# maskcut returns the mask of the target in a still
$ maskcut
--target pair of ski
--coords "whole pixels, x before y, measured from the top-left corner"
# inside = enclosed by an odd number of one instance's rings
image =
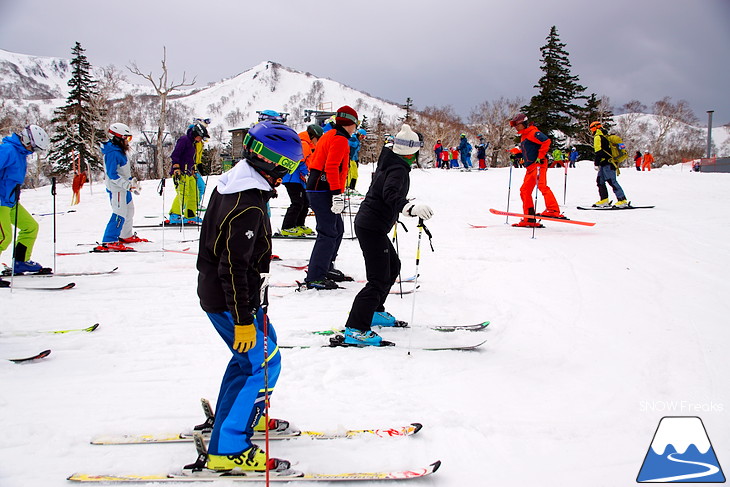
[[[431,343],[412,344],[399,346],[393,342],[384,340],[379,347],[345,343],[342,328],[310,332],[310,334],[330,337],[326,344],[303,344],[299,345],[287,344],[277,344],[280,349],[292,349],[299,348],[304,349],[321,347],[326,348],[376,348],[395,347],[426,351],[473,351],[485,344],[487,340],[477,339],[464,340],[460,337],[453,340],[441,340]],[[489,325],[489,320],[478,324],[460,325],[432,325],[424,328],[433,331],[451,333],[460,331],[467,332],[476,332],[485,330]],[[383,327],[386,329],[390,328],[401,329],[408,328],[408,324],[404,322],[398,322],[398,326],[390,327]]]
[[[113,273],[118,270],[118,267],[114,267],[113,269],[104,271],[85,271],[61,273],[54,273],[50,268],[48,272],[35,272],[15,274],[15,277],[62,277],[85,276],[104,275]],[[10,276],[10,269],[6,267],[2,274],[4,276]]]
[[[62,334],[80,332],[93,332],[99,327],[99,323],[97,323],[88,327],[79,329],[52,330],[32,331],[0,332],[0,336],[27,336],[49,334]],[[10,359],[6,359],[17,364],[26,363],[38,361],[49,356],[52,351],[49,349],[28,357]]]
[[[91,444],[103,445],[194,442],[198,455],[194,463],[185,467],[182,472],[154,475],[101,475],[78,473],[69,476],[68,480],[80,482],[161,482],[206,481],[223,480],[241,482],[264,481],[266,476],[266,472],[247,472],[239,471],[217,472],[206,469],[207,451],[205,441],[214,423],[215,417],[207,399],[200,399],[206,415],[206,421],[200,426],[201,430],[193,432],[184,432],[175,434],[103,436],[92,439]],[[326,474],[322,473],[306,473],[288,469],[282,472],[269,471],[271,481],[287,481],[296,480],[319,481],[392,480],[418,478],[431,474],[439,468],[440,460],[426,467],[413,470]],[[289,427],[282,432],[275,430],[269,430],[269,440],[277,440],[303,438],[324,440],[349,439],[362,437],[379,438],[405,437],[414,435],[420,431],[422,426],[419,422],[396,428],[382,428],[351,430],[329,433],[317,431],[304,431],[294,430]],[[253,439],[263,440],[265,432],[256,432]]]
[[[576,208],[580,210],[620,210],[643,209],[648,209],[656,207],[652,205],[648,206],[632,206],[629,202],[629,206],[615,206],[611,205],[607,206],[598,206],[594,205],[590,207],[585,207],[577,206]]]
[[[90,333],[96,330],[100,326],[98,322],[88,327],[73,329],[44,330],[10,331],[4,331],[0,332],[0,337],[7,336],[12,336],[16,337],[21,336],[29,336],[53,334],[61,334],[84,333]]]
[[[69,290],[75,287],[75,282],[71,282],[65,285],[57,286],[19,286],[15,285],[9,286],[0,286],[0,289],[19,289],[37,291],[58,291]]]
[[[50,355],[51,351],[49,348],[49,350],[45,350],[37,354],[31,356],[20,358],[10,359],[6,359],[17,364],[34,362],[39,360],[45,358]]]
[[[193,255],[197,255],[197,252],[190,252],[190,246],[181,250],[167,249],[155,249],[137,250],[129,247],[125,250],[114,250],[110,249],[105,251],[97,251],[93,249],[89,251],[60,252],[55,253],[58,256],[71,256],[76,255],[99,254],[126,253],[155,253],[166,252],[188,254]]]
[[[280,239],[299,240],[316,240],[317,236],[315,235],[299,235],[295,236],[289,235],[284,235],[280,233],[276,233],[272,234],[272,238]]]
[[[486,321],[481,323],[468,325],[439,325],[427,326],[428,329],[440,332],[469,331],[481,331],[489,327],[490,321]],[[344,329],[332,328],[334,329],[314,331],[310,333],[317,335],[328,336],[340,334],[344,333]],[[396,325],[392,328],[408,328],[408,324],[403,321],[396,321]]]

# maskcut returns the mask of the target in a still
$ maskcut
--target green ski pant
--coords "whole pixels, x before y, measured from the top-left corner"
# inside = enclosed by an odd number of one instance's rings
[[[16,212],[17,210],[17,239],[15,252],[16,252],[15,258],[19,261],[29,261],[38,233],[39,225],[29,212],[21,204],[16,204],[14,207],[0,206],[0,254],[4,251],[11,245],[13,238],[13,225],[15,224]]]
[[[199,199],[198,194],[197,182],[194,176],[190,175],[182,175],[176,187],[176,195],[174,199],[169,213],[181,215],[184,218],[194,218],[197,213]],[[185,211],[184,215],[181,211],[181,201]]]

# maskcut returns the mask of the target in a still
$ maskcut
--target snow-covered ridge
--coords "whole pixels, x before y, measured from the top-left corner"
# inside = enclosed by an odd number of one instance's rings
[[[234,76],[202,88],[189,88],[172,93],[170,99],[197,117],[204,117],[213,119],[212,129],[221,128],[227,131],[233,128],[247,126],[256,121],[258,110],[270,109],[291,113],[290,122],[297,128],[303,127],[303,109],[334,109],[345,104],[353,106],[362,118],[363,114],[373,122],[381,116],[386,124],[403,115],[403,110],[396,104],[369,95],[331,80],[285,67],[273,61],[265,61]],[[69,90],[67,83],[70,76],[70,59],[31,56],[0,50],[0,95],[17,108],[27,108],[29,104],[42,101],[40,111],[48,117],[53,109],[64,104]],[[126,78],[112,99],[122,99],[129,95],[144,95],[153,94],[152,87],[143,80],[130,74],[123,68],[117,68]],[[94,78],[101,79],[103,74],[102,68],[92,66]],[[150,114],[149,125],[153,125],[154,114]]]

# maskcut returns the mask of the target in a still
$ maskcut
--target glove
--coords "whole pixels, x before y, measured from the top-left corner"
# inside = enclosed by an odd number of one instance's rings
[[[141,188],[137,179],[138,178],[132,178],[130,181],[130,186],[129,191],[133,192],[135,195],[139,195]]]
[[[180,181],[181,177],[181,172],[178,165],[172,167],[172,179],[175,185],[176,187]]]
[[[331,210],[334,214],[340,214],[344,211],[345,203],[344,194],[336,194],[338,195],[333,195],[332,199],[332,203]]]
[[[433,215],[432,209],[428,206],[424,204],[418,204],[408,203],[403,208],[402,212],[405,216],[416,217],[421,219],[426,220],[430,219]]]
[[[243,325],[237,323],[234,327],[234,335],[233,348],[240,353],[244,353],[252,349],[256,344],[256,329],[253,323]]]

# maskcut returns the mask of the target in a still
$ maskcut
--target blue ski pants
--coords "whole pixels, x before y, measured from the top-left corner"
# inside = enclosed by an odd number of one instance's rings
[[[118,242],[120,237],[125,238],[130,238],[133,234],[133,227],[134,205],[130,191],[114,192],[107,190],[109,195],[112,212],[111,217],[107,225],[102,239],[102,243],[114,243]]]
[[[599,190],[600,199],[602,200],[608,198],[608,191],[606,187],[606,183],[611,186],[618,201],[626,199],[625,194],[622,188],[618,183],[615,169],[609,164],[598,167],[599,168],[596,182]]]
[[[277,344],[276,332],[270,322],[267,329],[268,375],[264,369],[264,312],[259,308],[254,321],[257,331],[256,345],[249,352],[239,353],[233,349],[234,329],[234,321],[230,312],[214,313],[207,313],[216,330],[223,339],[233,355],[227,367],[222,380],[215,412],[216,416],[213,430],[208,448],[209,454],[220,455],[236,455],[252,447],[251,439],[254,427],[264,413],[265,405],[265,394],[268,389],[269,398],[281,372],[281,358]]]

